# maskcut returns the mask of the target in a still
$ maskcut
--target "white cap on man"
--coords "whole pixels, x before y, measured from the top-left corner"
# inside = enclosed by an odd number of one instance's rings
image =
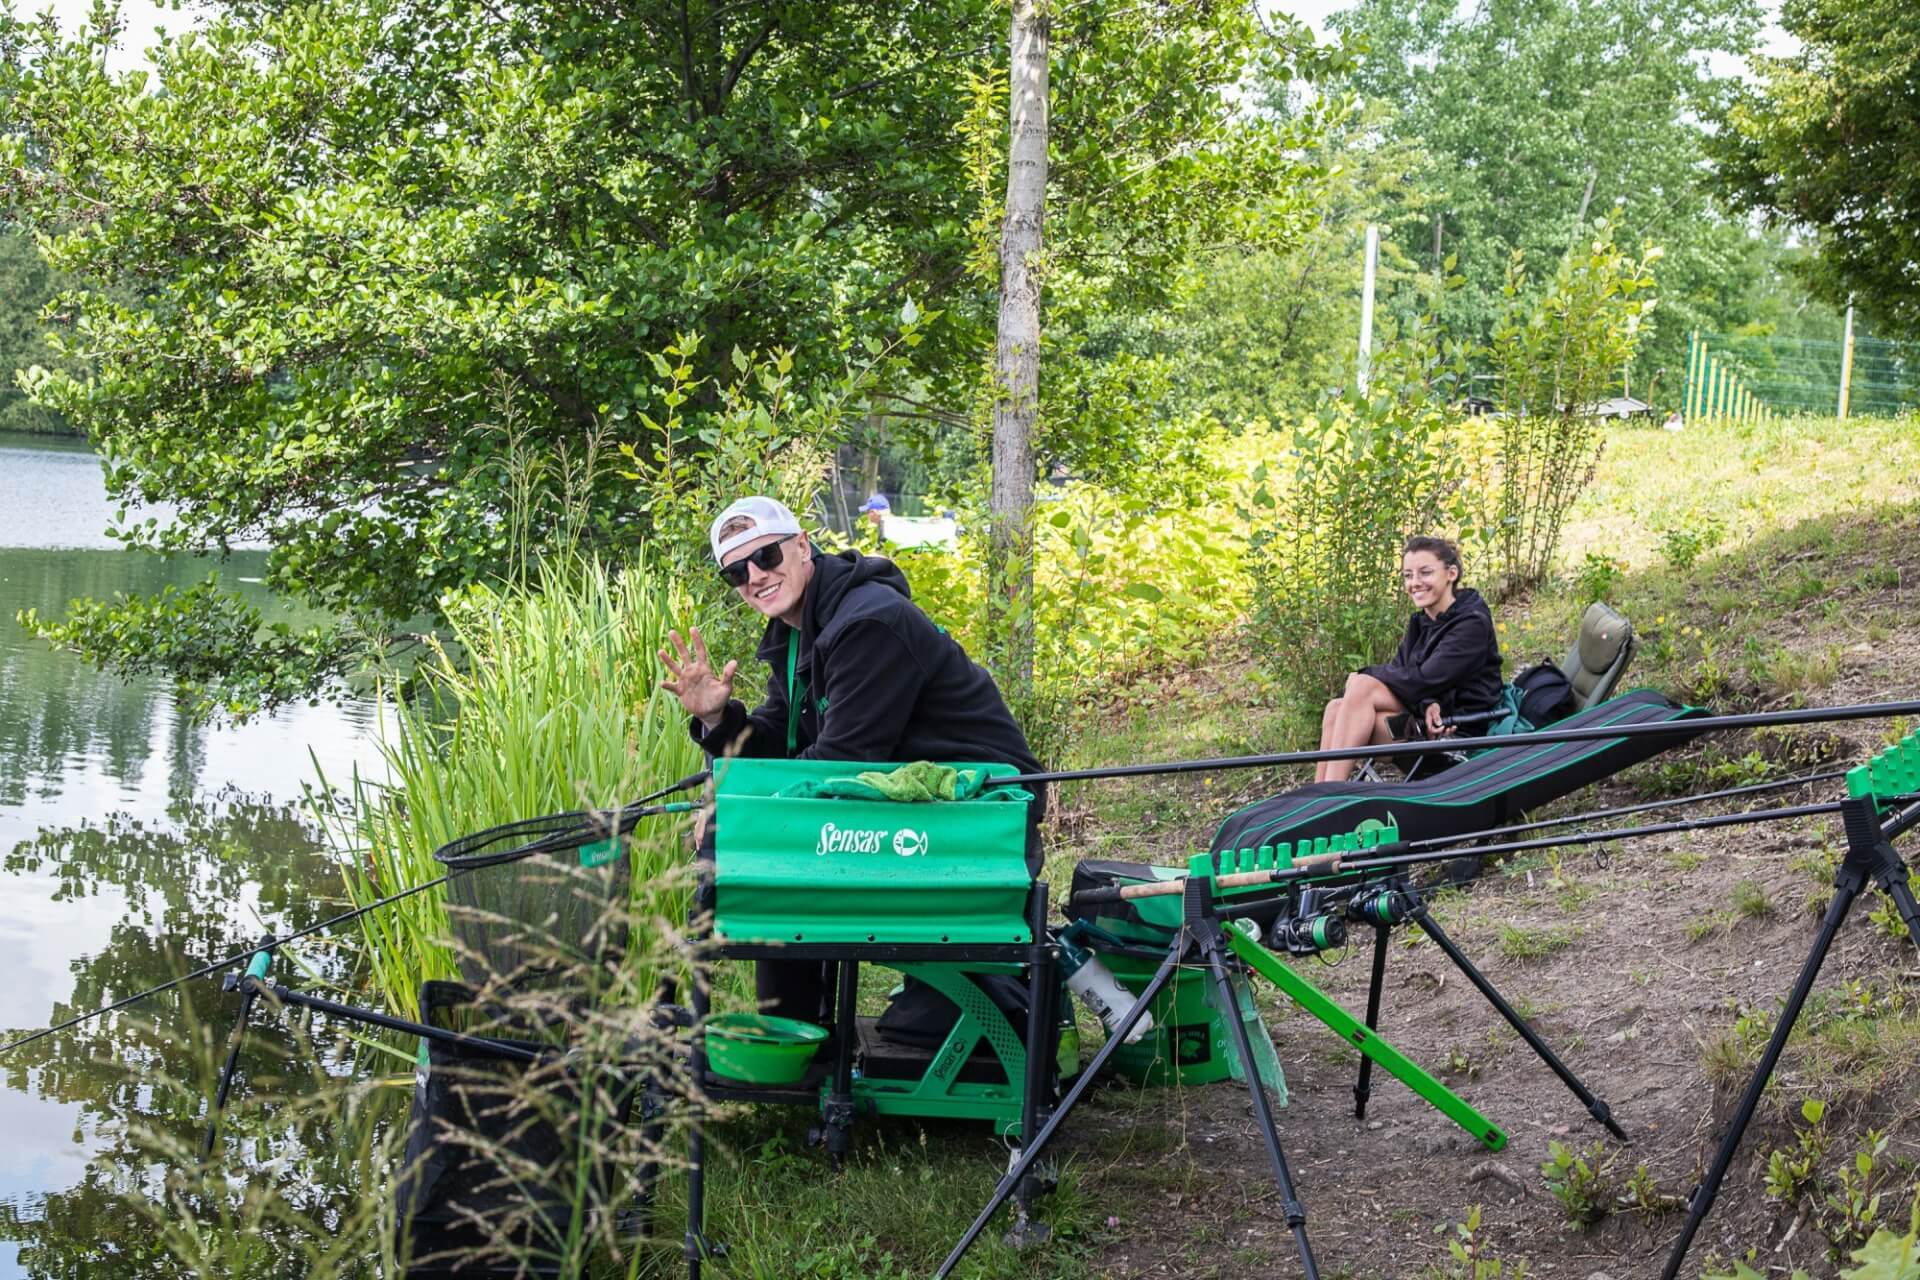
[[[765,496],[755,495],[738,499],[726,507],[713,521],[710,528],[710,539],[716,563],[720,563],[728,552],[752,540],[769,535],[792,535],[804,532],[791,510],[778,500]],[[735,532],[723,539],[721,533],[722,528],[737,517],[753,521],[752,527]]]

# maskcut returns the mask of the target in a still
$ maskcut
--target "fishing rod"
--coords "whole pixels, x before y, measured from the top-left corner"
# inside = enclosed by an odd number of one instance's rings
[[[1582,813],[1485,829],[1464,836],[1452,835],[1403,842],[1408,849],[1451,846],[1463,839],[1480,839],[1594,821],[1662,809],[1685,807],[1712,801],[1834,780],[1845,776],[1850,770],[1841,769],[1746,785],[1716,791],[1588,811]]]
[[[445,884],[480,867],[530,857],[559,848],[580,834],[581,828],[552,834],[484,861],[457,868],[441,876],[339,914],[277,939],[274,946],[280,947],[352,921],[371,912]],[[256,945],[178,976],[168,981],[0,1045],[0,1055],[91,1020],[128,1007],[192,981],[247,962],[263,949]],[[678,802],[646,808],[649,801],[705,783],[711,772],[704,770],[621,807],[613,827],[622,834],[641,818],[689,811],[696,806],[691,802]]]
[[[1212,881],[1217,888],[1235,888],[1341,875],[1361,876],[1450,859],[1462,852],[1459,842],[1478,838],[1475,832],[1450,838],[1456,842],[1448,848],[1416,852],[1401,852],[1412,847],[1402,842],[1383,844],[1365,852],[1372,856],[1356,858],[1346,854],[1330,853],[1300,859],[1291,866],[1219,875]],[[1754,824],[1842,812],[1843,801],[1751,811],[1596,832],[1581,832],[1471,847],[1472,854],[1482,856],[1603,843],[1615,840]],[[1186,877],[1167,880],[1083,890],[1069,899],[1072,907],[1183,893]],[[1889,804],[1909,803],[1920,796],[1906,795],[1887,798]],[[1904,830],[1918,818],[1903,822],[1896,830]]]
[[[1452,738],[1250,756],[1215,758],[998,776],[987,780],[986,786],[1006,786],[1253,768],[1366,758],[1383,754],[1398,756],[1436,754],[1468,749],[1476,751],[1641,737],[1684,738],[1715,731],[1920,715],[1920,699],[1665,721],[1657,723],[1542,730],[1492,737]]]

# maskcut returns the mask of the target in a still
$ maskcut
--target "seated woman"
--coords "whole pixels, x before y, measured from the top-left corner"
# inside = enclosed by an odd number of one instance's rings
[[[1321,750],[1339,749],[1394,741],[1390,718],[1413,713],[1422,718],[1430,736],[1443,736],[1442,717],[1494,708],[1502,696],[1501,661],[1490,611],[1476,590],[1460,587],[1461,563],[1455,546],[1438,536],[1410,537],[1403,550],[1402,584],[1416,607],[1393,660],[1361,669],[1349,677],[1342,695],[1328,702],[1323,717]],[[1346,759],[1319,762],[1315,781],[1345,781],[1357,762]]]

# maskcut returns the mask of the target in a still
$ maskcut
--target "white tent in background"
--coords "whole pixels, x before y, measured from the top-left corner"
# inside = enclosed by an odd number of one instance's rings
[[[902,548],[933,547],[951,549],[957,546],[958,528],[956,520],[950,517],[908,517],[889,514],[881,521],[882,536],[885,542]]]

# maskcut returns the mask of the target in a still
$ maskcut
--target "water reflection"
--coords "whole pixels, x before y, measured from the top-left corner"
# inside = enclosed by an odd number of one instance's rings
[[[184,720],[161,681],[111,679],[27,636],[13,619],[25,607],[58,617],[74,597],[150,591],[200,580],[208,565],[115,550],[103,532],[110,518],[94,456],[70,444],[0,438],[0,979],[0,1040],[109,1001],[246,946],[267,928],[285,932],[341,908],[340,878],[298,804],[316,761],[334,779],[374,765],[372,709],[364,702],[296,708],[248,725],[208,728]],[[194,1081],[196,1059],[224,1035],[237,1003],[205,979],[126,1014],[112,1015],[0,1057],[0,1277],[166,1275],[151,1243],[154,1224],[130,1212],[122,1190],[157,1191],[169,1162],[155,1160],[143,1128],[164,1142],[193,1142],[202,1103],[197,1090],[166,1088],[165,1080]],[[289,1178],[290,1155],[319,1147],[299,1168],[302,1204],[335,1205],[341,1187],[360,1185],[338,1147],[283,1105],[245,1108],[233,1148]],[[274,1066],[270,1049],[290,1045],[284,1021],[262,1017],[248,1059],[258,1086],[247,1096],[303,1097],[315,1094],[306,1055]],[[312,981],[344,978],[339,951],[307,947]],[[261,554],[246,551],[219,567],[230,580],[258,576]]]
[[[129,1209],[126,1192],[154,1196],[202,1132],[206,1077],[234,1017],[238,1002],[210,978],[193,981],[143,1006],[83,1024],[0,1057],[0,1129],[15,1140],[0,1155],[0,1232],[20,1244],[15,1267],[33,1276],[163,1275],[165,1267],[145,1249],[153,1227]],[[51,983],[53,1020],[85,1011],[247,946],[264,930],[294,930],[338,909],[337,870],[295,806],[233,792],[178,808],[161,824],[122,816],[46,831],[18,845],[0,866],[11,883],[43,887],[38,913],[54,919],[70,904],[110,900],[114,922]],[[358,1196],[363,1173],[352,1168],[352,1151],[314,1128],[326,1120],[269,1103],[338,1091],[343,1064],[297,1040],[289,1018],[261,1009],[249,1031],[245,1083],[226,1139],[236,1169],[277,1167],[276,1181],[297,1171],[295,1203],[329,1210]],[[322,945],[301,947],[302,986],[346,980],[344,954]],[[17,974],[19,937],[0,938],[0,967]]]

